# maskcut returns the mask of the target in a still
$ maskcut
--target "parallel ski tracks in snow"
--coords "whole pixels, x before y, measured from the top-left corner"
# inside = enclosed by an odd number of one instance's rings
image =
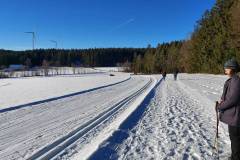
[[[59,157],[59,155],[63,154],[63,152],[67,150],[73,146],[76,141],[101,124],[108,120],[110,118],[117,114],[119,110],[120,110],[125,106],[135,99],[145,91],[152,84],[153,80],[151,77],[149,80],[143,87],[132,94],[129,97],[125,98],[116,104],[106,111],[100,114],[96,117],[86,123],[75,130],[71,132],[67,135],[57,140],[56,141],[40,150],[27,159],[29,160],[48,159],[55,159]]]

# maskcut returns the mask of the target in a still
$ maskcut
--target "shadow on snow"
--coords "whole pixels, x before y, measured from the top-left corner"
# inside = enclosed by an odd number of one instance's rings
[[[162,83],[160,82],[164,79],[161,79],[152,90],[145,98],[144,100],[138,108],[120,125],[119,129],[115,131],[111,137],[110,137],[99,146],[98,150],[93,153],[90,157],[89,160],[97,160],[101,159],[108,160],[113,160],[118,159],[117,148],[119,144],[123,143],[124,140],[128,138],[129,134],[129,131],[133,129],[137,124],[139,120],[140,120],[144,113],[151,100],[155,95],[156,88]]]

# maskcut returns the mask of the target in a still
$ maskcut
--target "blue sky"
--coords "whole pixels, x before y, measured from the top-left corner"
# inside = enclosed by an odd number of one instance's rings
[[[0,11],[0,48],[16,50],[20,50],[31,49],[31,36],[23,32],[28,31],[32,31],[36,32],[36,48],[53,48],[54,44],[49,40],[57,40],[59,48],[68,48],[121,47],[145,47],[149,44],[155,46],[159,43],[188,38],[197,22],[201,17],[206,9],[211,9],[216,0],[0,0],[1,4]]]

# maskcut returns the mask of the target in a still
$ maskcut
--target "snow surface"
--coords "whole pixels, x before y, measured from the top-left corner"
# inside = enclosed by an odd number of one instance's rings
[[[50,77],[36,77],[18,78],[0,79],[0,110],[2,109],[29,103],[36,101],[39,101],[51,98],[70,94],[90,89],[115,83],[128,79],[130,75],[126,73],[115,73],[114,72],[115,76],[109,76],[109,73],[96,73],[98,74],[75,75],[56,76]]]
[[[216,121],[214,107],[215,101],[220,99],[224,82],[227,78],[227,76],[203,74],[179,74],[179,81],[173,81],[173,75],[168,75],[166,81],[161,81],[160,85],[154,90],[150,91],[154,84],[139,97],[121,110],[113,117],[109,117],[107,121],[102,123],[82,137],[65,153],[59,159],[87,159],[90,155],[90,159],[100,159],[98,153],[104,154],[102,159],[142,159],[171,160],[182,159],[187,160],[214,159],[212,156],[212,150],[214,139]],[[8,112],[0,113],[0,160],[26,159],[38,151],[74,130],[80,126],[85,124],[98,115],[105,112],[115,104],[139,90],[149,81],[149,76],[132,76],[131,79],[110,87],[104,88],[74,96],[60,99]],[[230,154],[230,143],[226,124],[220,123],[220,137],[219,141],[220,151],[220,159],[226,159]],[[0,81],[0,89],[8,86],[8,82]],[[20,92],[14,87],[10,92]],[[160,76],[156,74],[155,78],[159,80]],[[98,77],[93,75],[90,79],[94,79]],[[90,86],[98,82],[94,81]],[[128,78],[125,74],[123,79]],[[52,83],[56,82],[56,78]]]
[[[142,117],[135,127],[129,131],[129,136],[125,139],[123,143],[119,144],[117,148],[117,155],[118,159],[130,160],[135,159],[162,159],[166,160],[185,159],[191,159],[198,160],[203,159],[207,160],[216,158],[212,157],[212,150],[214,141],[216,121],[215,120],[214,102],[219,99],[222,92],[222,87],[227,77],[223,76],[196,74],[190,75],[181,73],[179,81],[173,81],[172,75],[168,75],[167,80],[162,82],[162,83],[156,90],[155,96],[151,100]],[[220,159],[227,159],[230,155],[230,143],[226,125],[221,123],[220,126],[220,137],[219,141],[220,151]],[[108,159],[111,159],[110,155]]]
[[[69,134],[72,131],[88,122],[95,117],[104,112],[123,99],[137,91],[149,82],[149,77],[139,76],[133,76],[128,80],[112,86],[81,94],[48,102],[19,109],[7,112],[0,113],[0,160],[26,159],[46,146],[51,144],[62,137]],[[101,77],[102,82],[104,78],[103,76],[100,75],[87,78],[88,80],[92,80],[92,84],[87,86],[96,85],[98,77]],[[128,75],[122,74],[116,79],[118,82],[122,75],[123,79],[127,78]],[[109,76],[104,79],[108,82]],[[111,78],[110,83],[114,82]],[[44,78],[45,80],[49,80],[48,78]],[[30,80],[35,81],[35,78]],[[54,80],[56,83],[57,78]],[[77,84],[79,84],[80,78],[79,80]],[[28,78],[29,82],[31,82]]]
[[[114,72],[119,72],[124,71],[124,67],[95,67],[95,69],[101,71]]]
[[[103,71],[105,70],[97,70],[93,68],[81,67],[49,67],[47,70],[49,76],[58,75],[65,75],[82,74],[89,74],[100,73],[108,71],[109,70]],[[43,68],[32,68],[34,69],[23,71],[1,71],[2,74],[8,77],[16,77],[14,78],[23,77],[31,77],[35,75],[36,77],[36,75],[40,76],[44,76],[44,72],[45,72]]]
[[[154,87],[156,84],[160,76],[158,76],[158,78],[151,76],[153,82],[151,84],[144,93],[139,96],[131,103],[130,103],[128,107],[116,117],[114,117],[116,118],[109,121],[111,121],[107,126],[103,127],[102,131],[99,133],[98,134],[94,133],[92,134],[94,135],[88,143],[83,146],[85,147],[79,147],[75,146],[75,151],[78,151],[70,158],[74,160],[84,159],[88,159],[91,154],[95,151],[96,151],[99,146],[102,142],[108,138],[118,129],[121,124],[131,113],[135,111],[138,106],[142,103],[145,98]],[[82,145],[80,142],[79,144],[75,144],[78,145]]]

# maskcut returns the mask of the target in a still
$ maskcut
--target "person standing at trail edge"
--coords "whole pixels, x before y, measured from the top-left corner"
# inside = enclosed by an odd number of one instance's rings
[[[238,62],[234,59],[232,59],[227,61],[224,65],[224,70],[225,74],[230,78],[225,82],[222,95],[221,100],[218,106],[218,109],[220,113],[220,121],[224,123],[228,124],[229,134],[231,142],[231,146],[232,154],[230,159],[233,160],[240,160],[240,79],[237,73],[239,70],[239,66]]]

